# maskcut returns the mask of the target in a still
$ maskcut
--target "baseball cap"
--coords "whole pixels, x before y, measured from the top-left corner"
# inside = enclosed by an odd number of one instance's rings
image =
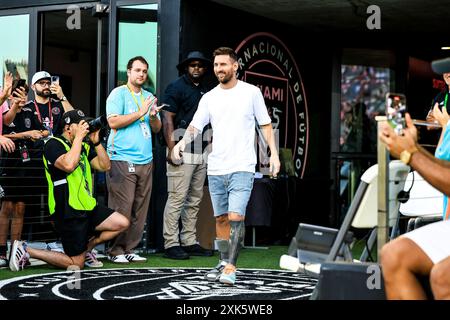
[[[438,74],[450,73],[450,57],[447,58],[438,60],[436,60],[432,61],[431,65],[434,72]]]
[[[39,71],[34,74],[32,78],[31,84],[35,84],[37,82],[42,79],[51,79],[51,75],[48,72],[44,71]]]
[[[63,114],[62,120],[64,124],[65,125],[76,124],[83,120],[87,121],[92,118],[90,118],[85,116],[84,112],[82,110],[78,109],[74,109],[66,112]]]

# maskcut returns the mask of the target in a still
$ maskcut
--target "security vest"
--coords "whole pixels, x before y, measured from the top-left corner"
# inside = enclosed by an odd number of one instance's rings
[[[82,146],[87,152],[81,152],[79,165],[64,179],[56,181],[52,181],[48,166],[48,162],[44,155],[43,160],[45,168],[45,172],[48,184],[48,203],[50,215],[55,212],[54,186],[56,186],[67,183],[69,191],[69,204],[73,209],[78,210],[89,211],[93,210],[97,203],[95,198],[92,195],[93,186],[92,179],[91,170],[87,155],[90,147],[87,143],[83,143]],[[56,137],[51,138],[57,140],[63,144],[67,152],[70,150],[69,145],[61,139]]]

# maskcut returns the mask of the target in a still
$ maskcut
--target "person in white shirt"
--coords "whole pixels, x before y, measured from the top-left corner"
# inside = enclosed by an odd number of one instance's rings
[[[211,124],[213,131],[212,151],[209,155],[207,172],[211,198],[216,219],[216,245],[220,253],[220,262],[215,268],[207,272],[206,279],[232,285],[236,282],[236,264],[241,243],[244,239],[245,231],[244,223],[247,204],[252,190],[256,162],[255,143],[255,119],[261,129],[270,149],[270,173],[275,177],[280,169],[280,163],[271,122],[260,89],[253,85],[244,82],[237,79],[236,73],[238,69],[237,55],[231,48],[221,47],[214,51],[214,72],[219,82],[217,86],[202,97],[197,110],[183,138],[173,149],[173,158],[179,161],[187,144],[195,139],[207,124]]]

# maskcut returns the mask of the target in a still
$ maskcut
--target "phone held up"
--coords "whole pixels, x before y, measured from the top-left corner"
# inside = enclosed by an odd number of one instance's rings
[[[13,80],[12,88],[11,92],[13,93],[16,89],[21,87],[26,88],[26,83],[25,79],[15,79],[17,80]]]
[[[59,85],[59,76],[51,76],[51,82],[54,83],[58,83]]]
[[[407,112],[406,98],[404,94],[396,93],[392,93],[390,92],[386,94],[386,114],[388,122],[394,130],[397,135],[403,135],[403,130],[406,126],[405,116],[406,110]]]

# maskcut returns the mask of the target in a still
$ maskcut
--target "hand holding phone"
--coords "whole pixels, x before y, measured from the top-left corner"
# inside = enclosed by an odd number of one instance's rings
[[[406,105],[406,98],[404,94],[394,93],[390,92],[386,94],[386,112],[387,120],[390,125],[394,130],[397,135],[403,135],[403,129],[406,127],[405,114],[407,110]]]

